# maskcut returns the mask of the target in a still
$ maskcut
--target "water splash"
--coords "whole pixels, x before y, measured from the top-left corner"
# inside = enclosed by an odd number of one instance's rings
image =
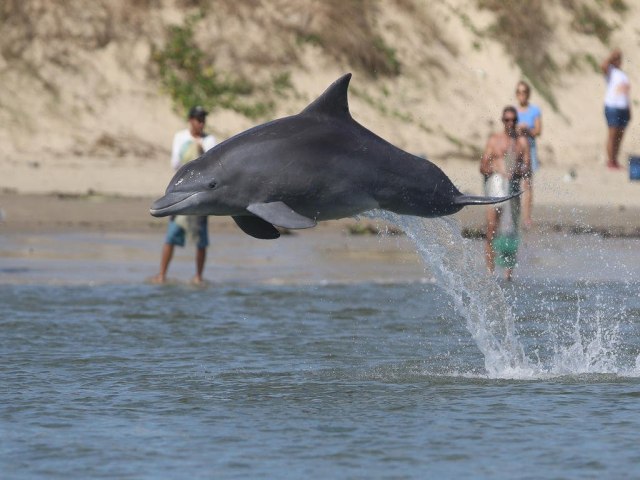
[[[583,324],[578,319],[573,326],[571,334],[571,341],[568,345],[554,344],[554,354],[550,366],[549,373],[555,375],[574,375],[579,374],[606,373],[621,374],[618,362],[617,349],[619,341],[618,323],[616,323],[610,328],[605,327],[598,316],[595,321],[595,330],[591,333],[585,332]]]
[[[430,268],[437,281],[452,298],[455,308],[466,320],[466,327],[484,356],[486,372],[493,377],[518,377],[529,376],[533,373],[531,365],[515,332],[515,319],[502,291],[493,279],[484,272],[468,273],[469,267],[475,265],[475,259],[460,235],[460,228],[456,221],[450,218],[423,219],[418,217],[402,216],[386,211],[373,211],[370,216],[398,225],[415,244],[422,259]]]
[[[628,376],[640,376],[640,354],[634,367],[622,368],[617,354],[620,342],[619,322],[615,321],[615,315],[604,314],[588,319],[582,319],[579,307],[577,317],[568,330],[559,331],[557,321],[550,327],[547,347],[552,353],[540,359],[537,351],[532,352],[533,357],[528,357],[515,329],[515,316],[502,290],[493,277],[477,267],[477,251],[462,238],[458,222],[454,219],[445,217],[432,219],[398,215],[387,211],[372,211],[366,216],[397,225],[415,244],[420,255],[435,277],[437,283],[448,293],[456,309],[465,319],[466,327],[484,357],[484,365],[488,376],[494,378],[538,379],[565,375],[600,374],[612,374]]]
[[[585,318],[580,307],[580,300],[578,300],[578,308],[575,320],[569,324],[564,324],[555,319],[550,327],[550,340],[552,351],[547,368],[540,363],[539,368],[542,373],[552,376],[600,374],[613,374],[618,376],[633,377],[640,375],[637,358],[631,366],[629,355],[624,355],[623,335],[621,331],[621,320],[619,312],[612,311],[612,305],[600,302],[596,297],[597,310]]]

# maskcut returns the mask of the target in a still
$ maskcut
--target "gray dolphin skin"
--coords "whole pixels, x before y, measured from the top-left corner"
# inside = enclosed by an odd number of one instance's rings
[[[351,74],[346,74],[333,83],[323,94],[298,114],[268,122],[233,136],[180,168],[169,183],[164,196],[153,203],[149,213],[157,218],[174,214],[232,216],[239,227],[247,234],[260,239],[278,239],[279,233],[275,226],[291,229],[303,229],[315,226],[317,221],[344,218],[375,209],[389,210],[398,214],[425,217],[437,217],[453,214],[465,206],[499,203],[512,197],[488,197],[463,195],[437,166],[426,160],[405,152],[379,137],[355,121],[349,112],[347,94]]]

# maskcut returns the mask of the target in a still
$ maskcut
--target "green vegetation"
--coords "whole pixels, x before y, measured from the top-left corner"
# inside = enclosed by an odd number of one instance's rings
[[[592,54],[587,53],[584,57],[585,62],[590,66],[594,73],[600,74],[601,72],[600,64]]]
[[[165,47],[153,51],[153,59],[158,68],[161,84],[170,95],[179,109],[186,111],[193,105],[203,105],[210,109],[221,108],[231,109],[253,119],[266,116],[273,111],[273,101],[250,101],[249,99],[255,92],[255,86],[248,80],[241,78],[235,78],[230,74],[218,71],[194,41],[194,28],[202,15],[195,15],[188,18],[183,25],[170,27]],[[275,89],[280,93],[291,86],[290,79],[286,73],[273,79]]]
[[[316,34],[312,33],[302,32],[297,32],[296,40],[299,45],[308,44],[318,46],[322,46],[322,41],[321,37]]]
[[[453,135],[452,134],[441,129],[445,137],[456,149],[458,157],[464,157],[470,160],[476,160],[481,157],[483,152],[475,143],[464,141],[464,140]]]
[[[153,57],[162,87],[171,97],[178,110],[185,111],[193,105],[199,104],[211,109],[219,108],[230,109],[253,119],[265,118],[274,112],[274,96],[285,97],[293,88],[289,70],[272,76],[270,84],[260,85],[245,77],[222,71],[215,64],[215,59],[198,45],[195,34],[200,21],[205,17],[201,12],[186,18],[183,24],[169,27],[164,45],[154,50]],[[286,31],[288,27],[298,45],[309,44],[317,46],[329,55],[342,60],[374,77],[399,75],[401,64],[395,49],[387,43],[376,25],[375,0],[327,0],[316,5],[314,13],[317,21],[303,28],[295,25],[283,26]],[[240,9],[233,12],[241,18],[246,12]]]
[[[565,6],[571,9],[574,13],[574,17],[571,26],[576,32],[582,33],[588,35],[594,35],[604,44],[608,44],[610,35],[615,27],[609,25],[600,13],[583,4],[576,5],[575,0],[564,0]]]
[[[496,20],[489,28],[489,34],[503,43],[507,51],[515,61],[536,90],[546,99],[553,109],[557,111],[557,103],[550,87],[552,82],[555,78],[558,68],[548,51],[551,43],[553,30],[549,19],[545,11],[545,3],[541,0],[531,0],[526,2],[497,0],[477,0],[479,8],[491,10],[495,15]]]
[[[546,10],[555,7],[554,2],[539,0],[531,0],[524,2],[516,0],[477,0],[478,7],[494,12],[496,19],[487,32],[501,42],[537,91],[557,110],[556,101],[551,91],[551,87],[554,82],[560,69],[550,54],[553,44],[553,29]],[[608,44],[615,25],[608,23],[602,13],[608,9],[620,15],[624,14],[628,8],[624,0],[595,0],[598,8],[593,7],[583,0],[559,0],[557,4],[568,11],[572,15],[571,28],[578,33],[596,36],[604,45]],[[574,71],[582,65],[586,65],[595,72],[599,72],[598,63],[589,52],[572,56],[568,64],[563,67],[569,71]]]
[[[293,90],[293,85],[291,81],[291,76],[290,72],[285,72],[274,75],[272,78],[273,87],[276,94],[280,96],[286,96],[287,92]]]
[[[604,14],[608,11],[622,15],[628,8],[624,0],[557,0],[553,2],[542,0],[475,0],[478,8],[492,11],[494,20],[486,29],[478,29],[465,12],[449,7],[477,37],[472,44],[475,51],[483,49],[483,36],[499,40],[535,90],[557,111],[557,102],[552,87],[558,80],[560,71],[597,70],[597,63],[591,53],[569,52],[569,61],[559,66],[554,59],[553,9],[564,9],[571,14],[571,29],[582,34],[596,36],[604,45],[609,42],[615,23],[607,20]],[[185,110],[196,103],[212,108],[231,109],[253,119],[272,115],[277,97],[286,97],[293,88],[290,72],[301,62],[297,55],[267,57],[255,52],[256,59],[288,69],[260,83],[246,73],[250,68],[240,69],[245,75],[224,71],[217,67],[213,54],[202,51],[195,39],[196,28],[205,15],[201,13],[187,18],[183,24],[169,28],[165,44],[154,51],[153,57],[163,87],[172,97],[178,109]],[[284,50],[291,48],[292,53],[306,45],[312,45],[337,61],[376,78],[399,76],[403,68],[396,46],[390,43],[390,36],[381,28],[379,0],[324,0],[320,2],[310,1],[303,22],[279,22],[278,38],[284,39]],[[424,25],[424,44],[438,43],[455,56],[455,48],[447,44],[436,23],[415,0],[395,0],[396,6],[405,14],[419,17]],[[384,100],[388,95],[383,86],[382,96],[371,97],[363,91],[351,90],[385,115],[395,117],[404,122],[418,124],[411,115],[393,108]],[[250,21],[253,9],[232,0],[221,0],[219,7],[242,21]],[[438,70],[446,76],[447,70],[438,60],[432,59],[425,63],[435,79]],[[201,8],[210,0],[190,0],[192,6]]]
[[[607,5],[614,11],[619,14],[625,13],[628,9],[628,8],[624,0],[598,0],[598,3]]]
[[[401,63],[394,48],[385,41],[382,30],[377,24],[378,8],[378,0],[323,0],[319,2],[309,2],[309,16],[315,20],[305,25],[295,25],[287,27],[294,31],[297,44],[309,44],[319,47],[328,55],[340,61],[346,61],[351,67],[359,70],[373,77],[396,76],[401,72]],[[410,0],[404,3],[405,10],[414,6]]]
[[[414,124],[418,125],[422,129],[430,132],[431,130],[426,127],[422,124],[417,123],[411,113],[393,108],[388,108],[384,102],[375,98],[365,91],[353,85],[350,88],[350,92],[356,97],[361,99],[380,113],[385,116],[395,118],[405,123]],[[389,96],[389,93],[386,87],[382,87],[381,92],[385,98]]]
[[[373,97],[368,93],[355,85],[351,85],[349,89],[351,94],[355,97],[361,98],[364,102],[368,104],[379,112],[383,115],[388,116],[388,111],[386,105],[382,102],[378,100]]]
[[[386,44],[383,38],[379,36],[375,36],[373,39],[373,46],[382,56],[384,60],[385,70],[388,74],[393,75],[399,75],[401,65],[398,59],[396,54],[396,50]]]

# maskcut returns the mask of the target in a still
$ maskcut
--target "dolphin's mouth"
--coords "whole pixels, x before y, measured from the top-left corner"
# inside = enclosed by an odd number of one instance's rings
[[[183,213],[194,203],[191,199],[199,192],[190,192],[188,193],[169,193],[154,202],[150,209],[150,214],[155,217],[161,217]]]

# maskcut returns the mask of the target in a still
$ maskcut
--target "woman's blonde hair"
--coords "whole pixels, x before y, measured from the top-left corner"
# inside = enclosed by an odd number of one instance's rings
[[[517,83],[516,87],[516,91],[517,91],[519,87],[524,87],[524,88],[529,96],[530,93],[531,91],[530,85],[526,82],[527,81],[521,80]]]

